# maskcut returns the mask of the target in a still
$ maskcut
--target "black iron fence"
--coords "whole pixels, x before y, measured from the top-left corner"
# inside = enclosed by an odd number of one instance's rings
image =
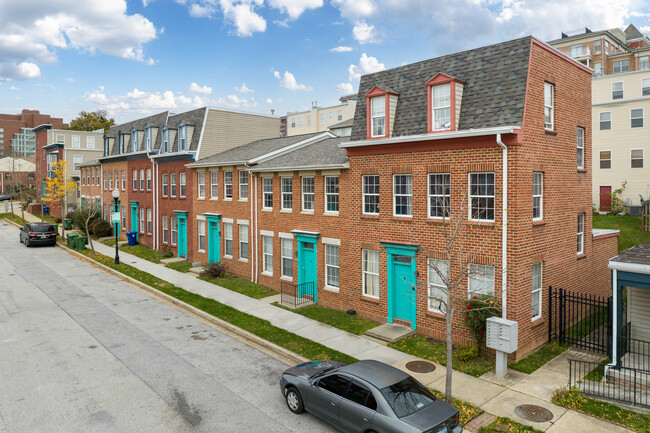
[[[572,345],[596,352],[610,354],[611,342],[611,320],[612,302],[611,298],[573,292],[559,288],[555,289],[549,286],[548,306],[549,310],[549,340],[554,340],[563,345]]]
[[[650,342],[637,339],[630,337],[631,333],[631,323],[627,323],[621,330],[621,335],[619,339],[619,350],[621,367],[640,370],[649,374],[650,374]]]
[[[620,401],[642,406],[650,406],[650,372],[632,368],[621,367],[617,368],[608,368],[602,363],[569,359],[570,371],[569,386],[578,388],[585,394],[596,397]]]
[[[305,304],[314,302],[316,298],[316,286],[315,282],[309,282],[298,284],[290,283],[292,282],[281,281],[281,303],[294,306],[295,307]]]

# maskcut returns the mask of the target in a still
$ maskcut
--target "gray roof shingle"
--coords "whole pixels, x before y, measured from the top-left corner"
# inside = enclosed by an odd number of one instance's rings
[[[252,171],[261,170],[265,171],[280,168],[294,167],[298,168],[307,167],[321,167],[342,165],[349,161],[345,149],[338,148],[339,143],[348,141],[350,137],[338,137],[336,138],[330,138],[318,141],[282,155],[263,162],[254,167]]]
[[[464,82],[464,87],[459,119],[459,130],[509,125],[522,125],[531,39],[530,36],[507,42],[448,55],[362,76],[360,82],[357,103],[351,137],[352,141],[366,139],[366,94],[375,86],[388,87],[399,93],[393,127],[392,136],[427,134],[427,81],[439,72],[455,77]]]
[[[633,264],[650,265],[650,243],[644,243],[646,244],[637,245],[626,250],[622,252],[617,256],[611,259],[612,262],[628,263]]]
[[[186,125],[190,126],[194,126],[194,130],[191,141],[188,144],[187,150],[192,151],[197,151],[205,117],[207,107],[203,107],[198,109],[182,113],[169,116],[166,125],[168,129],[178,129],[179,124],[182,122]],[[178,152],[178,135],[177,133],[172,143],[170,143],[170,152]]]
[[[118,145],[119,147],[118,137],[119,133],[130,134],[134,128],[139,131],[144,131],[146,125],[154,127],[161,128],[167,120],[169,113],[170,112],[166,111],[157,114],[110,127],[109,132],[105,135],[110,138],[114,138],[110,151],[110,155],[118,155]],[[161,134],[158,132],[153,148],[157,150],[160,146],[161,138]],[[124,146],[129,148],[125,150],[125,154],[132,153],[130,146]],[[139,143],[140,150],[144,149],[144,139],[143,143]]]

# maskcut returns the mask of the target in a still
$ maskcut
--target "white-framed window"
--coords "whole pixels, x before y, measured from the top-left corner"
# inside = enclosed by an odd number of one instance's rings
[[[132,173],[132,182],[133,190],[135,191],[137,190],[138,182],[138,172],[137,170],[133,170]]]
[[[80,136],[76,135],[72,135],[74,136],[71,136],[71,147],[74,148],[80,148]]]
[[[554,85],[550,83],[544,82],[544,115],[545,123],[544,125],[545,129],[552,130],[554,129]]]
[[[273,177],[263,177],[262,181],[263,203],[262,204],[264,209],[272,209],[273,205]]]
[[[611,130],[612,126],[612,121],[611,112],[602,112],[600,113],[599,114],[599,130]]]
[[[428,175],[428,193],[429,209],[428,216],[431,218],[446,218],[450,217],[450,173],[434,173]]]
[[[645,96],[650,96],[650,78],[643,78],[642,81],[642,95]]]
[[[144,234],[146,230],[145,221],[145,208],[140,208],[139,211],[140,211],[139,220],[139,229],[140,233]]]
[[[83,155],[74,155],[73,158],[73,163],[75,166],[83,163]]]
[[[597,77],[602,76],[603,74],[602,63],[600,62],[595,62],[594,65],[594,76]]]
[[[379,251],[363,249],[362,252],[362,273],[363,295],[375,298],[379,298]]]
[[[314,211],[314,178],[310,176],[302,177],[302,211]]]
[[[281,210],[292,210],[292,177],[281,177]]]
[[[103,175],[103,189],[106,190],[107,190],[107,174],[104,170]],[[49,155],[48,156],[49,158]]]
[[[325,176],[325,198],[326,203],[325,210],[328,212],[339,212],[339,176]]]
[[[300,116],[299,117],[298,121],[299,119],[298,125],[299,123],[299,127],[302,127],[303,125],[303,118],[304,117]]]
[[[152,173],[151,169],[147,169],[146,172],[146,187],[147,191],[150,191],[152,188]]]
[[[244,170],[240,170],[239,173],[239,199],[243,200],[248,199],[248,171]]]
[[[227,199],[232,199],[233,192],[232,177],[232,171],[225,171],[224,174],[224,198]]]
[[[168,129],[164,128],[162,132],[163,133],[162,138],[161,150],[160,153],[163,154],[168,152],[169,150],[170,131]]]
[[[326,113],[322,112],[320,114],[320,123],[323,124],[325,123],[325,114]]]
[[[172,246],[177,244],[178,232],[178,224],[177,217],[171,217],[171,242]]]
[[[145,174],[144,169],[140,169],[139,172],[140,179],[139,188],[142,191],[146,190],[145,189]]]
[[[577,131],[577,169],[583,169],[584,167],[584,128],[578,126]]]
[[[205,172],[197,172],[198,198],[205,198]]]
[[[339,109],[337,113],[337,119],[339,122],[343,120],[343,110]]]
[[[118,153],[121,154],[125,153],[125,135],[121,133],[120,133],[118,137]]]
[[[447,130],[451,128],[451,87],[450,83],[432,86],[431,90],[432,120],[431,124],[434,131]]]
[[[151,208],[147,208],[146,210],[147,216],[147,234],[152,234],[152,210]]]
[[[378,96],[370,98],[371,108],[371,137],[382,137],[386,135],[386,96]],[[330,112],[330,117],[332,117],[332,112]]]
[[[95,137],[93,136],[87,136],[86,139],[86,147],[89,149],[95,149]]]
[[[333,111],[329,111],[329,122],[333,122],[334,118],[334,115]]]
[[[138,134],[137,130],[133,129],[131,133],[131,137],[132,151],[135,152],[139,150],[138,145]]]
[[[281,257],[282,265],[281,276],[288,278],[293,278],[293,239],[282,238],[281,243]]]
[[[576,45],[571,45],[570,49],[571,57],[573,58],[577,57],[582,56],[582,44],[574,44]]]
[[[494,266],[469,263],[468,288],[470,298],[475,295],[483,295],[494,296],[495,270]]]
[[[325,284],[330,287],[337,288],[339,287],[339,246],[329,244],[325,244],[325,275],[326,279]]]
[[[113,172],[109,172],[109,188],[112,192],[113,188]]]
[[[533,221],[543,220],[543,172],[533,172],[533,196],[532,194],[533,202]]]
[[[184,173],[179,173],[179,196],[181,197],[185,197],[186,195],[186,173],[182,172]]]
[[[639,70],[646,70],[650,69],[649,58],[649,56],[645,55],[647,56],[640,56],[639,59]]]
[[[600,169],[611,169],[611,151],[600,151],[599,153]]]
[[[148,151],[149,150],[151,149],[152,139],[152,128],[150,127],[146,127],[145,130],[145,147]]]
[[[362,178],[363,206],[362,213],[375,215],[379,214],[379,175],[363,175]]]
[[[203,251],[207,250],[206,249],[206,221],[204,220],[197,220],[197,224],[198,244],[198,250]]]
[[[263,272],[272,276],[273,272],[273,237],[269,236],[262,236],[263,250]]]
[[[187,127],[185,126],[179,126],[178,130],[179,138],[179,151],[185,151],[187,146]]]
[[[633,168],[643,168],[644,164],[644,153],[643,149],[631,149],[630,158],[630,167]]]
[[[306,117],[306,125],[309,126],[311,125],[311,117],[312,116],[308,115]]]
[[[122,231],[126,231],[126,210],[124,206],[121,206],[121,221],[122,219],[121,229]]]
[[[494,173],[469,173],[470,186],[469,197],[470,202],[469,209],[469,219],[476,221],[489,221],[491,222],[495,220],[495,200]]]
[[[59,144],[65,144],[65,135],[63,134],[56,134],[56,143]]]
[[[447,295],[448,289],[441,275],[448,276],[449,262],[448,260],[429,258],[428,261],[428,309],[431,311],[442,312],[446,312]]]
[[[85,178],[87,169],[82,168],[81,171],[81,185],[83,186],[87,185],[86,184]]]
[[[617,99],[623,99],[624,95],[624,83],[622,82],[614,82],[611,84],[612,94],[612,99],[616,100]]]
[[[640,128],[644,126],[644,110],[643,108],[639,108],[637,109],[631,109],[631,128]]]
[[[577,216],[577,254],[582,254],[584,251],[584,224],[585,214],[580,212]]]
[[[162,195],[163,197],[167,197],[168,195],[168,187],[169,189],[168,180],[168,174],[164,173],[166,174],[162,174],[162,179],[161,184],[162,182]]]
[[[123,190],[123,192],[126,188],[126,172],[127,171],[123,170],[121,172],[121,190]],[[116,188],[117,186],[117,181],[116,183]]]
[[[212,171],[211,173],[210,171],[211,181],[211,198],[214,199],[218,199],[218,171]]]
[[[239,224],[239,257],[242,259],[248,259],[248,225],[243,224]]]
[[[176,197],[177,190],[176,175],[177,177],[176,173],[171,173],[170,176],[170,196],[172,197]]]
[[[395,174],[393,177],[393,184],[394,188],[393,193],[393,214],[396,216],[412,216],[412,201],[413,195],[412,174]]]
[[[232,257],[233,253],[233,223],[224,223],[224,255]]]
[[[613,73],[615,74],[629,72],[629,60],[625,59],[627,60],[614,61],[613,64]]]
[[[542,277],[543,267],[541,262],[533,264],[532,269],[532,320],[536,320],[542,316]]]
[[[168,235],[169,237],[168,230],[169,230],[168,225],[168,216],[164,215],[166,216],[162,216],[162,242],[164,243],[168,243]]]
[[[594,41],[594,53],[597,54],[601,52],[602,48],[602,42],[601,40],[598,40]]]

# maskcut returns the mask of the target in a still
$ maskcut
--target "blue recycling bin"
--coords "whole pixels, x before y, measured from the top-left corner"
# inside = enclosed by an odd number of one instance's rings
[[[48,206],[44,206],[43,209],[43,213],[44,215],[48,215],[49,213],[49,208]]]
[[[127,232],[126,234],[129,246],[135,246],[137,243],[137,232]]]

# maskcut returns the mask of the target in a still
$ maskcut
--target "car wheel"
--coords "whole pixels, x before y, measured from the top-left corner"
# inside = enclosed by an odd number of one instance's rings
[[[26,238],[24,243],[26,247],[29,247],[30,246],[28,238],[27,240]]]
[[[291,387],[287,389],[286,396],[286,401],[288,407],[292,413],[297,414],[304,412],[304,405],[300,394],[296,388]]]
[[[23,243],[22,236],[23,235],[19,235],[19,242],[22,243]]]

